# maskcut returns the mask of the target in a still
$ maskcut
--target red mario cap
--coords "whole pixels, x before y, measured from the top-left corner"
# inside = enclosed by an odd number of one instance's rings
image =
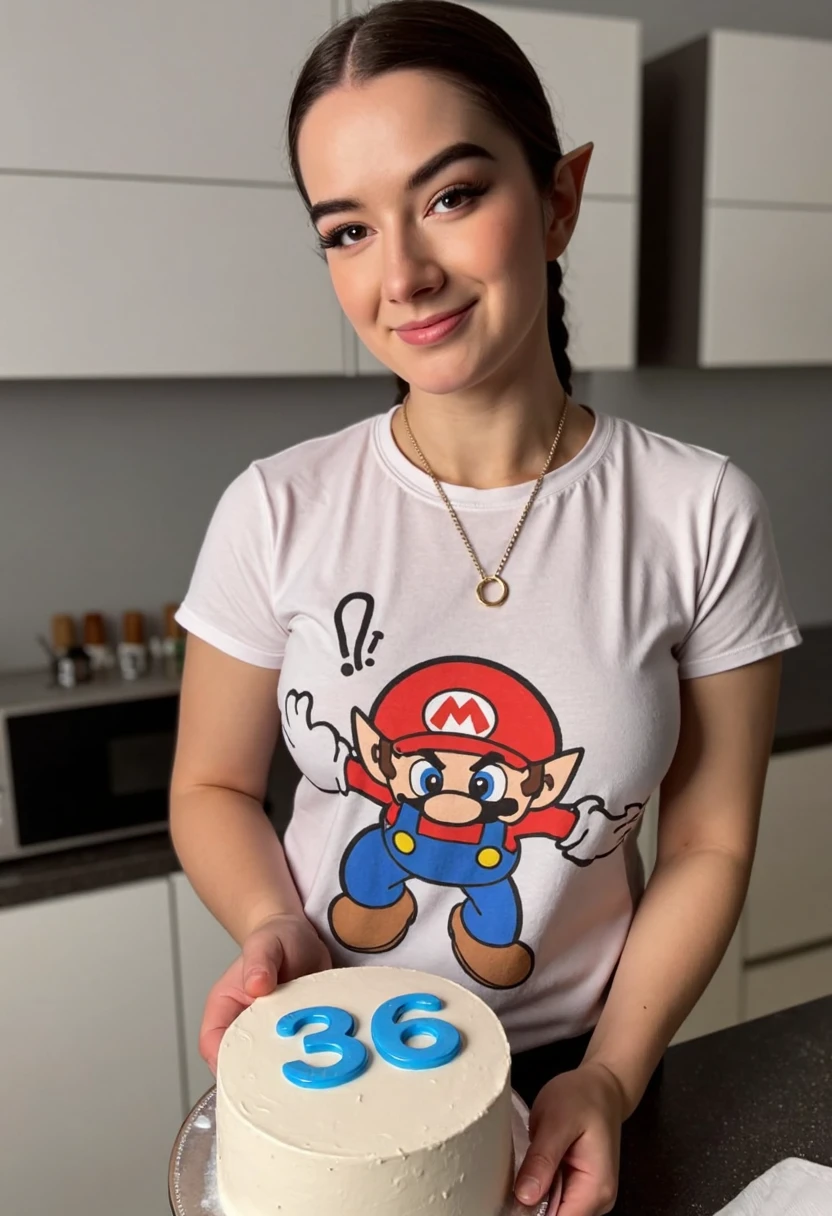
[[[543,763],[558,753],[560,740],[557,722],[549,705],[532,686],[507,668],[481,660],[457,658],[434,660],[414,668],[394,680],[379,696],[370,714],[374,728],[403,754],[429,749],[487,754],[495,751],[512,767],[522,769],[533,763]]]

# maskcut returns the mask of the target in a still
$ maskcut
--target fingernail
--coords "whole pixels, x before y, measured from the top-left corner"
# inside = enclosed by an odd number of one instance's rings
[[[246,977],[246,984],[267,978],[268,972],[263,968],[258,968],[252,968],[248,973]]]
[[[534,1204],[539,1199],[540,1189],[537,1181],[529,1177],[519,1179],[515,1193],[520,1202],[526,1205]]]

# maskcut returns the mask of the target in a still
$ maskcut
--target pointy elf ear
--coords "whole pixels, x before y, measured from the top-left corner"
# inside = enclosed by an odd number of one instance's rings
[[[548,761],[545,766],[543,784],[539,793],[529,805],[529,809],[538,809],[555,803],[564,795],[570,785],[584,754],[583,747],[562,753]]]
[[[367,772],[378,782],[383,785],[388,784],[388,779],[381,766],[381,751],[382,737],[358,708],[353,708],[353,734],[356,746],[362,763]]]

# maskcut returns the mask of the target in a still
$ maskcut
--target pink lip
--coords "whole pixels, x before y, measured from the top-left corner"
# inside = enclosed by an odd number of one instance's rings
[[[457,328],[470,313],[476,301],[472,302],[460,310],[451,313],[437,314],[423,322],[412,322],[400,327],[396,331],[402,340],[409,344],[416,345],[427,345],[438,341]]]

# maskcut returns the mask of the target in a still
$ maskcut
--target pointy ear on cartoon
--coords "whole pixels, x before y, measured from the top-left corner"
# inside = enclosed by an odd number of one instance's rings
[[[395,769],[392,765],[392,747],[372,725],[366,717],[358,708],[354,707],[352,713],[353,737],[361,762],[368,773],[380,784],[387,785],[395,775]]]
[[[558,801],[570,786],[584,754],[584,749],[579,748],[561,753],[544,763],[532,763],[523,770],[514,769],[495,756],[494,763],[502,769],[506,782],[506,794],[512,797],[515,810],[498,817],[514,822],[531,810],[547,807]],[[395,796],[401,797],[416,793],[410,777],[420,756],[401,756],[390,741],[382,736],[358,708],[354,708],[352,716],[355,746],[363,766],[373,779],[388,787]],[[449,770],[448,775],[460,794],[468,791],[459,787],[463,776],[470,780],[469,764],[460,765],[461,757],[481,764],[483,758],[480,752],[465,753],[444,751],[441,747],[436,752],[426,753],[434,757],[444,757],[445,764],[458,770],[456,782]]]

